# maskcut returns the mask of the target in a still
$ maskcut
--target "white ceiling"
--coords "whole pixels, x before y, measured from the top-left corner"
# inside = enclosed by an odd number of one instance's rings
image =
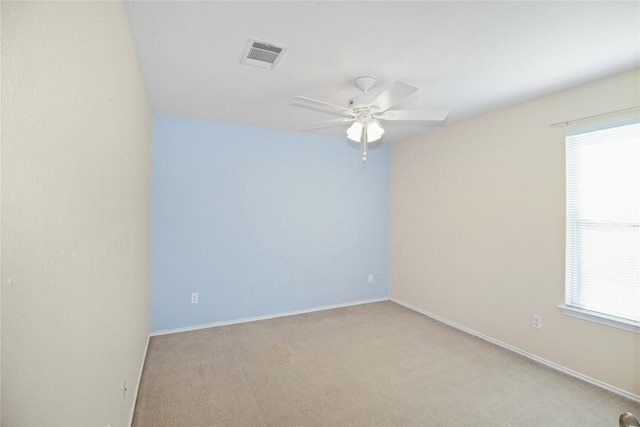
[[[420,89],[400,106],[412,109],[442,107],[452,109],[447,124],[455,123],[501,108],[640,66],[640,1],[573,2],[565,1],[504,2],[290,1],[225,2],[221,1],[128,1],[126,6],[139,59],[154,111],[242,124],[298,131],[306,124],[334,118],[324,113],[292,106],[289,98],[300,95],[346,106],[347,100],[361,93],[353,85],[354,78],[363,75],[376,76],[379,90],[398,79]],[[250,37],[286,47],[287,51],[273,71],[242,65],[241,60]],[[394,142],[429,131],[429,127],[386,124],[385,142]],[[345,128],[332,128],[314,131],[320,134],[345,137]]]

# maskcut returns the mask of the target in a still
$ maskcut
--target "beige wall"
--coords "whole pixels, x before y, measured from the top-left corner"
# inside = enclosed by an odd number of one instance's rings
[[[2,425],[127,425],[148,336],[149,185],[151,113],[121,2],[2,2],[2,95],[1,198],[2,276]],[[123,398],[123,380],[127,379],[130,391]]]
[[[390,216],[390,297],[577,372],[636,395],[640,395],[640,335],[563,315],[557,307],[564,299],[565,158],[564,149],[564,127],[550,128],[549,124],[640,105],[640,70],[628,72],[490,114],[474,120],[444,128],[424,136],[392,146]],[[538,330],[531,327],[533,313],[542,316],[543,328]]]

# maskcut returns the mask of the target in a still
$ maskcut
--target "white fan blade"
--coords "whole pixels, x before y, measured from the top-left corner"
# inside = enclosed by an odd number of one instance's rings
[[[412,86],[402,82],[396,81],[372,100],[368,105],[374,105],[379,107],[382,113],[405,98],[416,92],[418,89]]]
[[[304,131],[310,130],[321,129],[329,127],[339,126],[343,124],[355,121],[357,119],[354,117],[350,118],[342,118],[331,120],[304,125]]]
[[[344,115],[352,117],[356,115],[351,110],[347,108],[332,104],[310,98],[305,97],[301,96],[296,96],[292,98],[292,104],[298,106],[312,109],[322,111],[327,113],[340,115]]]
[[[450,110],[446,109],[425,109],[423,110],[408,110],[386,111],[380,114],[376,114],[376,118],[383,120],[394,121],[421,121],[440,122],[446,120]]]

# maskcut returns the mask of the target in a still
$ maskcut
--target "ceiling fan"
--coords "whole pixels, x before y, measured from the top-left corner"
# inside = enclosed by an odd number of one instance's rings
[[[340,126],[348,123],[352,123],[347,130],[347,138],[352,141],[362,143],[362,161],[366,161],[368,144],[380,140],[385,132],[380,121],[397,121],[426,122],[432,124],[441,124],[446,120],[449,110],[445,109],[401,110],[391,110],[392,107],[418,90],[417,88],[399,81],[390,84],[387,88],[377,95],[370,95],[369,91],[376,86],[376,78],[368,76],[363,76],[355,79],[355,86],[364,93],[348,101],[348,108],[302,96],[296,96],[292,98],[293,105],[304,107],[343,117],[337,119],[306,125],[305,130],[317,129],[334,126]]]

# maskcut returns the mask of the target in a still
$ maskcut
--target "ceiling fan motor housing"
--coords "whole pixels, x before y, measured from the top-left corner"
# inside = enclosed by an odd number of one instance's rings
[[[348,103],[349,107],[355,110],[364,107],[369,106],[369,103],[374,100],[375,96],[368,95],[364,94],[366,95],[361,95],[350,99]]]

